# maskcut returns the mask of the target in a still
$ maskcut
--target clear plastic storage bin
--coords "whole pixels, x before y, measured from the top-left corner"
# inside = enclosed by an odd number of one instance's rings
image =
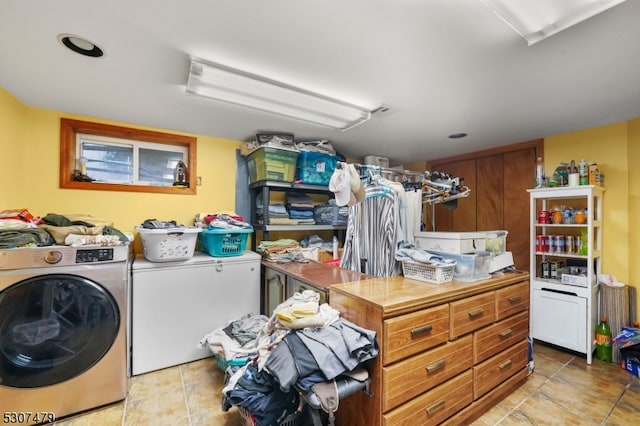
[[[486,251],[469,254],[462,254],[430,251],[431,253],[439,255],[445,259],[451,259],[456,261],[454,276],[455,280],[471,282],[490,278],[489,268],[491,257],[491,253]]]

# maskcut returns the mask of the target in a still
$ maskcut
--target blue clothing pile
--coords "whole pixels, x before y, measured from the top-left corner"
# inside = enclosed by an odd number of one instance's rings
[[[300,403],[299,393],[295,392],[283,392],[270,374],[265,371],[259,371],[256,362],[247,365],[242,376],[238,380],[234,389],[228,392],[223,400],[223,410],[228,410],[231,405],[242,407],[251,414],[257,426],[276,426],[280,424],[290,415],[296,412]]]

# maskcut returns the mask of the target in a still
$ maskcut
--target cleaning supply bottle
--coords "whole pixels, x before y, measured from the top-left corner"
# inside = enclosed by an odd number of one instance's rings
[[[603,361],[608,362],[612,362],[612,333],[610,328],[605,317],[600,317],[600,323],[597,325],[595,334],[596,338],[596,358]]]
[[[584,256],[588,255],[589,251],[588,244],[588,232],[585,228],[581,230],[580,241],[580,246],[578,252],[578,254]]]
[[[537,157],[536,164],[535,189],[536,188],[541,188],[545,186],[544,183],[544,174],[543,161],[542,157]]]
[[[579,181],[579,185],[587,185],[589,184],[588,171],[588,166],[587,162],[583,159],[581,159],[578,166]]]

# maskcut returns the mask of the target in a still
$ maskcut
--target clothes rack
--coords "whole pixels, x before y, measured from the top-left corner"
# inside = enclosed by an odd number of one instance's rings
[[[462,184],[462,178],[453,176],[447,173],[426,171],[422,172],[389,168],[373,165],[364,165],[356,163],[351,163],[360,174],[361,179],[366,180],[366,183],[371,183],[377,178],[383,178],[393,182],[399,182],[404,186],[406,190],[417,190],[419,184],[422,190],[422,203],[432,205],[440,203],[449,203],[449,205],[456,203],[455,200],[468,197],[470,193],[470,189],[466,186]],[[345,167],[347,163],[338,161],[335,168],[341,168]]]

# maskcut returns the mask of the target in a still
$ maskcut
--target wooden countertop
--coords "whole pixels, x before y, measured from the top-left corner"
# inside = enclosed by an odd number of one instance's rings
[[[307,263],[294,262],[288,263],[278,263],[262,261],[264,266],[286,274],[294,278],[318,288],[328,290],[329,286],[339,283],[354,282],[376,278],[370,275],[346,269],[339,268],[331,265],[311,260]]]
[[[529,279],[529,273],[525,272],[506,273],[484,280],[473,282],[454,281],[441,284],[433,284],[406,278],[402,276],[369,279],[332,285],[330,289],[330,299],[334,293],[346,295],[360,299],[376,306],[382,313],[384,317],[391,316],[448,302],[463,297],[471,296],[500,288]]]

